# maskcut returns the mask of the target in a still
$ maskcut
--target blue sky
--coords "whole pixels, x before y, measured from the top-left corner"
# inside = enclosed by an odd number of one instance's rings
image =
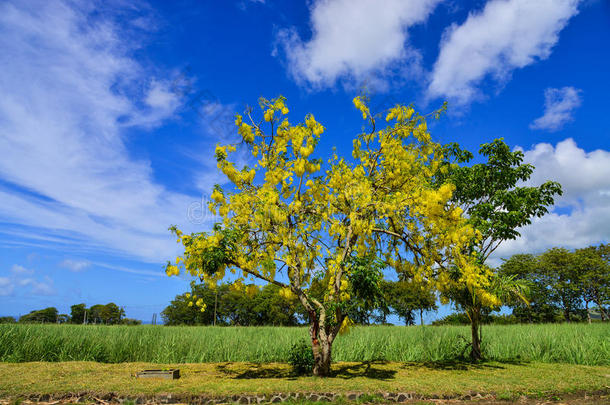
[[[457,142],[471,150],[498,137],[525,152],[526,160],[537,167],[531,184],[556,179],[565,188],[552,213],[521,230],[523,236],[500,247],[493,261],[520,252],[538,252],[553,246],[577,248],[610,240],[610,116],[606,107],[610,88],[610,4],[601,0],[434,0],[220,1],[6,1],[0,3],[0,280],[0,315],[18,315],[49,305],[68,313],[70,304],[114,302],[125,307],[128,316],[145,320],[160,312],[175,295],[188,289],[188,278],[167,278],[162,265],[181,251],[166,228],[173,223],[189,231],[206,229],[215,220],[200,210],[215,183],[223,183],[213,161],[213,146],[233,138],[232,116],[249,105],[255,106],[259,97],[287,96],[292,122],[311,112],[327,129],[319,147],[321,155],[334,147],[349,156],[352,138],[362,125],[351,100],[365,86],[371,94],[373,108],[380,110],[397,102],[412,103],[423,113],[449,101],[449,113],[430,126],[433,137],[440,142]]]

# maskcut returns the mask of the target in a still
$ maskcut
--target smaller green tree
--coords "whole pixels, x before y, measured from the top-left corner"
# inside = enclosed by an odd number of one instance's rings
[[[471,327],[471,349],[470,356],[473,361],[479,361],[483,356],[481,348],[482,336],[482,326],[485,314],[485,310],[490,311],[499,310],[502,304],[508,304],[519,301],[528,304],[527,296],[528,294],[528,283],[513,276],[505,276],[501,275],[496,272],[492,272],[492,276],[489,283],[485,288],[487,293],[496,298],[498,303],[494,304],[484,301],[478,293],[472,293],[470,289],[466,288],[453,288],[446,291],[446,297],[453,301],[459,310],[463,311],[469,319]],[[460,276],[460,271],[456,268],[454,275],[454,280],[458,280]]]
[[[480,145],[479,153],[488,160],[471,166],[451,164],[451,159],[458,163],[464,163],[472,159],[472,154],[459,148],[457,144],[445,145],[445,152],[450,157],[446,163],[448,170],[444,176],[442,170],[437,179],[440,185],[449,179],[456,187],[451,199],[464,210],[469,222],[479,233],[479,237],[472,239],[468,249],[476,255],[478,263],[478,274],[467,274],[460,265],[456,264],[450,277],[453,282],[440,284],[446,287],[441,291],[443,299],[450,299],[469,314],[472,332],[471,359],[476,362],[482,358],[480,345],[482,308],[487,307],[493,308],[502,305],[500,293],[506,292],[502,288],[511,286],[512,292],[523,291],[525,285],[517,279],[499,277],[486,263],[487,259],[504,241],[517,238],[520,234],[518,229],[531,223],[532,218],[543,216],[554,203],[554,196],[562,193],[560,184],[552,181],[548,181],[537,187],[518,185],[528,181],[534,170],[533,165],[523,163],[524,155],[521,151],[511,151],[508,145],[501,139],[497,139],[492,142]],[[478,280],[472,281],[473,276],[478,276]]]

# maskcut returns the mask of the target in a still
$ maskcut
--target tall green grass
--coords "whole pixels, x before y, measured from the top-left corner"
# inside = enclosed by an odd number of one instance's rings
[[[193,327],[125,326],[37,325],[0,325],[0,362],[53,361],[94,361],[110,363],[128,362],[181,363],[240,361],[262,362],[287,361],[289,348],[297,340],[308,336],[306,328],[268,327]],[[610,324],[563,324],[488,326],[483,327],[483,349],[487,359],[501,361],[515,360],[592,365],[610,365]],[[460,326],[372,326],[354,328],[346,334],[339,336],[333,346],[333,361],[362,361],[381,360],[407,362],[447,361],[456,359],[463,353],[467,353],[466,346],[469,340],[469,328]]]

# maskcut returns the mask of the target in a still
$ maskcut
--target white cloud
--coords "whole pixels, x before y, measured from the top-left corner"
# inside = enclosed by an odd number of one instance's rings
[[[353,78],[361,80],[366,76],[402,65],[417,64],[420,55],[408,45],[408,28],[415,24],[425,22],[440,0],[389,0],[382,2],[375,0],[318,0],[310,6],[312,36],[310,40],[304,42],[293,28],[281,30],[278,35],[278,41],[285,51],[291,76],[299,83],[319,87],[332,86],[338,78]]]
[[[524,67],[549,57],[553,47],[559,41],[559,33],[567,24],[570,18],[578,13],[579,0],[489,0],[481,12],[471,13],[462,25],[453,24],[445,31],[440,46],[440,53],[434,66],[428,90],[429,97],[445,97],[459,104],[465,104],[483,96],[478,87],[484,79],[491,78],[502,84],[509,78],[513,70]]]
[[[10,277],[0,277],[0,296],[7,296],[11,295],[16,291],[29,295],[55,295],[55,290],[53,286],[53,280],[47,276],[43,277],[42,281],[31,276],[35,272],[20,265],[13,265],[11,268],[11,273]]]
[[[176,111],[182,105],[182,98],[179,93],[172,90],[170,82],[153,79],[150,84],[148,89],[144,97],[143,101],[147,108],[134,114],[133,118],[127,122],[131,125],[136,125],[150,128],[158,125],[163,121],[173,117]]]
[[[516,253],[535,253],[543,251],[551,247],[560,246],[572,249],[610,241],[610,166],[610,151],[598,150],[587,152],[577,146],[573,139],[566,139],[555,146],[545,143],[534,145],[532,149],[525,151],[525,161],[535,166],[534,172],[527,185],[538,185],[550,180],[559,182],[563,189],[563,196],[556,198],[556,207],[561,209],[533,220],[532,224],[520,230],[522,237],[514,241],[506,241],[494,254],[495,258],[507,258]]]
[[[150,162],[132,159],[124,143],[131,125],[154,126],[173,114],[178,100],[169,93],[167,83],[152,79],[129,52],[140,44],[124,30],[129,24],[119,24],[104,10],[94,10],[85,2],[9,1],[0,3],[0,63],[2,70],[0,77],[0,146],[4,156],[0,160],[0,178],[9,186],[0,186],[0,220],[17,226],[30,236],[23,239],[36,241],[39,234],[65,242],[65,246],[113,251],[150,261],[162,261],[175,255],[178,248],[166,228],[172,224],[187,225],[186,216],[188,205],[197,198],[171,192],[155,181]],[[141,87],[147,89],[144,94],[138,91]]]
[[[11,269],[11,272],[14,274],[19,275],[32,274],[33,272],[33,270],[25,268],[24,266],[18,265],[13,265]]]
[[[49,277],[45,277],[44,281],[40,281],[30,278],[20,280],[16,281],[19,287],[29,287],[29,294],[34,295],[46,295],[44,296],[53,295],[56,293],[53,285],[53,281]]]
[[[69,269],[71,271],[75,272],[79,272],[89,267],[90,267],[91,263],[89,261],[83,260],[79,260],[65,259],[59,264],[61,267]]]
[[[530,127],[532,129],[536,129],[552,131],[556,131],[562,128],[565,124],[573,119],[573,112],[581,103],[580,90],[573,87],[564,87],[562,88],[547,88],[544,93],[545,99],[545,108],[543,116],[534,120]]]
[[[8,296],[12,294],[14,290],[14,286],[10,279],[6,277],[0,277],[0,296]]]

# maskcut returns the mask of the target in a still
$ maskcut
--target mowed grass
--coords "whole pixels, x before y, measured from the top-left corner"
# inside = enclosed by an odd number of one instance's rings
[[[595,393],[607,396],[610,377],[610,366],[561,365],[540,363],[506,363],[490,362],[476,365],[457,362],[420,364],[375,362],[367,363],[333,363],[331,378],[295,377],[288,365],[275,363],[231,363],[161,364],[139,363],[105,364],[92,362],[62,362],[58,363],[38,362],[33,363],[0,363],[0,397],[15,397],[47,394],[59,396],[84,393],[92,397],[109,393],[125,396],[152,396],[169,392],[178,396],[200,395],[205,396],[310,392],[330,392],[334,393],[361,392],[371,394],[383,392],[408,392],[425,398],[440,397],[458,397],[475,394],[492,395],[498,399],[515,399],[523,395],[532,398],[552,398]],[[138,379],[132,376],[138,370],[154,368],[169,368],[180,367],[181,378],[177,380],[149,379]]]
[[[308,336],[306,327],[176,327],[154,326],[17,325],[0,325],[0,362],[39,362],[90,361],[107,363],[137,362],[164,363],[249,362],[263,363],[287,361],[290,348],[293,343]],[[512,361],[593,365],[610,365],[610,323],[564,324],[487,326],[483,327],[483,349],[487,360],[503,362]],[[347,333],[338,337],[333,346],[333,361],[439,362],[456,360],[466,351],[470,336],[468,327],[454,326],[370,326],[354,328]]]

